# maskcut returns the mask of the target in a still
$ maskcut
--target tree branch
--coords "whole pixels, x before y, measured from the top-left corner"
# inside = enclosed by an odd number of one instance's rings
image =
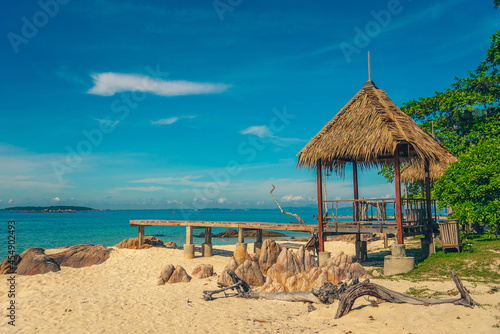
[[[292,213],[284,211],[276,198],[274,197],[273,192],[275,188],[275,187],[272,183],[272,189],[270,192],[271,195],[277,204],[279,208],[281,211],[281,213],[295,217],[300,223],[305,224],[305,222],[301,219],[299,215],[295,213]]]

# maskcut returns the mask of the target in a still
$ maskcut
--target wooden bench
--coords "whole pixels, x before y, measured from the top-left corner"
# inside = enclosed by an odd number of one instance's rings
[[[445,249],[451,248],[456,249],[460,254],[462,245],[461,244],[459,226],[458,220],[447,220],[442,222],[438,222],[439,225],[440,235],[442,245],[443,253],[445,253]]]

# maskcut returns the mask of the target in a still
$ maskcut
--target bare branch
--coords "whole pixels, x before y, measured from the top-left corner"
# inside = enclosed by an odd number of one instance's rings
[[[299,215],[295,213],[292,213],[284,211],[276,198],[274,197],[273,192],[275,188],[275,187],[272,183],[272,189],[270,192],[271,195],[277,204],[279,208],[281,211],[281,213],[295,217],[300,223],[305,224],[305,222],[301,219]]]

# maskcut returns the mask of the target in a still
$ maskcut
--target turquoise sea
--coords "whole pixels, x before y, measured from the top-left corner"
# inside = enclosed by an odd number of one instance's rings
[[[129,226],[129,221],[143,219],[229,221],[255,221],[285,223],[296,221],[294,217],[282,214],[279,210],[251,210],[203,210],[199,211],[191,210],[133,210],[99,211],[67,213],[32,213],[0,211],[0,254],[2,259],[7,256],[9,234],[8,227],[10,219],[15,221],[15,247],[18,254],[30,247],[52,248],[83,243],[92,244],[103,244],[107,246],[112,246],[125,239],[137,236],[137,228]],[[156,235],[165,242],[172,241],[176,242],[178,246],[183,246],[185,239],[185,227],[150,226],[145,229],[145,235]],[[318,212],[312,208],[290,210],[297,213],[309,224],[316,224],[317,220],[312,217]],[[214,238],[212,242],[216,245],[234,244],[237,242],[236,238]],[[289,231],[280,231],[291,237],[309,237],[309,233]],[[226,228],[214,228],[213,233],[223,232]],[[203,242],[203,238],[195,238],[195,245]],[[195,235],[203,230],[195,230]],[[253,238],[247,238],[250,243]]]

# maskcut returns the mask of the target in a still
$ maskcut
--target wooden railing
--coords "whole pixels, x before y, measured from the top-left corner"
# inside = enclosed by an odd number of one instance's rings
[[[336,223],[343,222],[347,219],[354,221],[365,222],[376,222],[383,223],[395,221],[396,205],[396,198],[390,198],[366,199],[362,198],[357,200],[352,199],[346,200],[327,200],[322,202],[326,205],[325,212],[325,219],[328,223],[332,222]],[[406,225],[420,225],[428,223],[427,212],[427,202],[423,199],[402,199],[403,220]],[[432,218],[435,223],[437,216],[437,210],[434,201],[432,204]],[[342,208],[352,208],[352,214],[341,214]]]

